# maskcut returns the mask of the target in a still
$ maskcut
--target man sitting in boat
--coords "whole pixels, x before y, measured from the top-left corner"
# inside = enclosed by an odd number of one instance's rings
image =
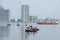
[[[26,30],[30,30],[30,25],[27,25],[26,23]]]

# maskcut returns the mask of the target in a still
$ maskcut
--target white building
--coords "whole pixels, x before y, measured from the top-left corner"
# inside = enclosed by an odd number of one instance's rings
[[[29,5],[22,5],[21,8],[21,16],[22,22],[29,22]]]
[[[29,21],[32,22],[36,22],[37,20],[37,16],[29,16]]]

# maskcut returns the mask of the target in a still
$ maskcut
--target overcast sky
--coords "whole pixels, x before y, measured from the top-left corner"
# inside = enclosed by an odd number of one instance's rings
[[[53,14],[55,18],[60,18],[60,0],[27,0],[27,4],[29,4],[30,9],[29,7],[30,13],[30,15],[37,16],[39,17],[37,18],[41,18],[39,19],[49,17],[53,17]],[[22,3],[23,5],[23,2],[21,2],[25,0],[3,0],[1,3],[2,4],[4,8],[9,9],[10,9],[10,18],[11,18],[14,19],[12,18],[18,19],[16,18],[21,18],[20,7]]]

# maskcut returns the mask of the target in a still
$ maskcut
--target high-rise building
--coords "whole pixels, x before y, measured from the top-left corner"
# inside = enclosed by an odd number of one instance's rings
[[[29,16],[29,22],[36,22],[37,20],[37,16]]]
[[[22,5],[21,8],[21,14],[22,22],[29,22],[29,5]]]
[[[9,20],[9,10],[7,9],[8,10],[4,9],[1,5],[0,7],[0,40],[8,40],[9,28],[9,26],[7,24]]]
[[[7,9],[4,9],[1,5],[0,8],[0,21],[6,21],[4,22],[9,21],[9,9],[5,10]]]

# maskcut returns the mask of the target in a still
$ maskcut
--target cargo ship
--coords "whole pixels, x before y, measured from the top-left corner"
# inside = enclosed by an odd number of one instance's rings
[[[59,23],[55,22],[37,22],[37,24],[48,24],[55,25]]]
[[[57,19],[44,19],[46,20],[41,19],[43,20],[39,20],[38,19],[37,24],[42,24],[53,25],[57,25],[58,23]]]

